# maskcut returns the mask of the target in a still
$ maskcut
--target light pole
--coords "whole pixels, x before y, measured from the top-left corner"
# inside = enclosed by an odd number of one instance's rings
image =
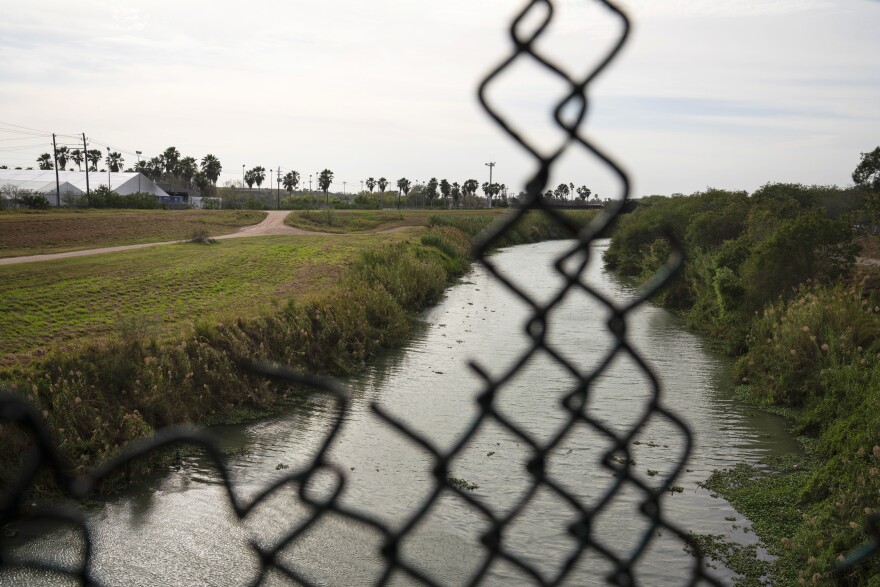
[[[242,167],[242,188],[244,187],[245,183],[245,164],[243,164]]]
[[[138,161],[138,168],[137,166],[138,172],[138,191],[140,194],[141,188],[141,182],[140,175],[141,177],[140,160],[140,155],[143,153],[139,150],[136,150],[136,154]]]
[[[309,192],[313,191],[312,190],[312,174],[310,174],[309,179]]]
[[[487,199],[490,209],[491,205],[492,181],[492,177],[493,169],[496,164],[495,162],[489,162],[484,164],[489,167],[490,173],[489,178],[489,182],[487,195]]]
[[[107,163],[108,167],[108,191],[110,191],[111,187],[111,181],[110,160],[110,147],[107,147],[108,157]]]

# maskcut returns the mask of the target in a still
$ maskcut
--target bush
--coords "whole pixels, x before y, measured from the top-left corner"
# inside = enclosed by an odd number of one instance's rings
[[[21,208],[39,210],[49,209],[52,206],[50,202],[43,194],[39,194],[30,190],[19,188],[11,184],[7,184],[0,188],[0,209],[6,209]]]
[[[21,196],[19,200],[21,206],[28,209],[43,210],[50,209],[51,205],[48,199],[43,194],[26,194]]]
[[[101,185],[87,194],[79,196],[65,195],[64,201],[69,207],[99,209],[159,209],[164,206],[154,194],[139,192],[124,196]]]

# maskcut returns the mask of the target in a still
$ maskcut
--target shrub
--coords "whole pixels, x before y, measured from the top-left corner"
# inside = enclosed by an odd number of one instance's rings
[[[48,199],[43,194],[24,194],[20,196],[19,201],[21,206],[28,209],[43,210],[49,209],[51,205]]]

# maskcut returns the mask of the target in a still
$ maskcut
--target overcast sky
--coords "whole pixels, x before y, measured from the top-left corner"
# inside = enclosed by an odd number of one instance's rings
[[[289,1],[161,0],[134,2],[120,0],[42,1],[0,0],[0,164],[27,167],[50,148],[50,136],[14,133],[19,127],[68,135],[85,132],[89,138],[123,152],[128,167],[139,149],[147,158],[174,144],[185,156],[218,155],[224,170],[221,182],[241,177],[241,165],[298,170],[305,179],[326,167],[335,172],[334,190],[356,191],[367,176],[413,179],[488,180],[487,161],[496,161],[495,178],[517,192],[535,168],[534,162],[490,121],[475,98],[477,85],[512,49],[507,26],[526,3],[520,0],[353,0]],[[860,153],[880,145],[880,0],[630,0],[624,3],[635,23],[630,45],[593,87],[585,132],[616,157],[633,176],[633,195],[687,193],[712,187],[753,190],[769,181],[848,185]],[[551,109],[566,93],[558,79],[523,57],[490,90],[491,101],[543,150],[553,148],[562,138],[551,122]],[[553,22],[538,47],[576,76],[585,73],[619,33],[619,23],[595,1],[559,0]],[[552,180],[587,185],[603,197],[619,196],[619,183],[577,146],[561,161]]]

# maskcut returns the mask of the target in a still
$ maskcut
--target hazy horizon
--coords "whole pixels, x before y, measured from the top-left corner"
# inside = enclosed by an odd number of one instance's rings
[[[503,0],[418,4],[392,0],[240,5],[202,0],[181,4],[161,0],[137,7],[101,0],[72,5],[54,0],[38,4],[6,3],[0,30],[0,105],[0,164],[35,168],[38,154],[51,151],[51,131],[75,147],[75,136],[84,131],[97,148],[122,151],[128,168],[139,149],[147,159],[172,145],[197,158],[212,152],[224,164],[220,183],[241,177],[241,165],[299,171],[304,180],[325,167],[335,171],[334,190],[354,190],[367,176],[411,179],[488,180],[487,161],[497,161],[494,178],[516,192],[534,170],[534,163],[483,112],[475,97],[479,81],[513,50],[507,26],[526,3]],[[772,181],[847,185],[860,154],[880,143],[880,81],[878,73],[880,3],[870,0],[730,1],[707,4],[695,0],[656,3],[634,0],[623,3],[635,23],[630,43],[618,60],[591,88],[587,132],[631,173],[634,196],[698,191],[710,187],[751,190]],[[490,88],[490,100],[545,149],[561,138],[550,122],[550,113],[566,88],[524,57]],[[537,47],[582,76],[614,39],[620,25],[599,3],[560,0],[555,19]],[[587,185],[603,198],[620,195],[617,181],[577,147],[559,162],[550,187],[562,181]],[[19,134],[22,126],[40,134]]]

